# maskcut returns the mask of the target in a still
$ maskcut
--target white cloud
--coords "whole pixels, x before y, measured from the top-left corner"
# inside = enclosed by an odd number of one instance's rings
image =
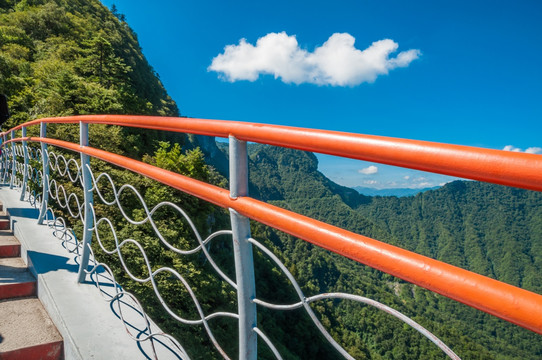
[[[517,148],[512,145],[506,145],[503,149],[505,151],[520,152],[523,151],[519,148]]]
[[[429,179],[423,176],[419,176],[411,180],[414,182],[421,183],[428,181]]]
[[[398,53],[396,57],[390,58],[390,54],[395,53],[399,45],[390,39],[381,40],[374,42],[364,50],[354,48],[355,38],[347,33],[335,33],[321,46],[317,47],[312,53],[300,48],[295,36],[289,36],[284,32],[279,33],[270,33],[258,39],[255,46],[249,43],[245,39],[241,39],[238,45],[227,45],[223,53],[214,57],[208,71],[218,72],[220,77],[231,82],[241,80],[256,81],[260,74],[270,74],[286,83],[310,83],[320,85],[343,86],[354,86],[366,82],[374,82],[379,75],[383,75],[398,67],[406,67],[422,54],[418,49],[412,49]]]
[[[529,147],[524,151],[525,153],[536,154],[542,154],[542,148],[540,147]],[[503,148],[504,151],[520,152],[523,152],[523,150],[512,145],[508,145]]]
[[[368,185],[374,185],[378,184],[378,181],[374,180],[367,180],[362,182],[365,184]]]
[[[434,184],[430,182],[422,182],[418,184],[416,184],[416,187],[421,188],[430,187],[434,186]]]
[[[537,154],[542,154],[542,148],[538,147],[530,147],[525,150],[526,153]]]
[[[375,165],[370,165],[369,167],[362,169],[358,170],[359,173],[366,175],[376,174],[378,171],[378,167],[374,166]]]

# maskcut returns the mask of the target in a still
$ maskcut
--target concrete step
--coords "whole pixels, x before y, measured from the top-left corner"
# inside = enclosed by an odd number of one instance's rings
[[[26,265],[20,257],[14,258],[0,258],[0,300],[21,297],[31,296],[36,295],[36,281],[27,268]]]
[[[0,301],[0,343],[0,359],[5,360],[26,359],[30,360],[35,359],[52,360],[63,359],[63,340],[41,303],[37,298],[24,298],[20,299],[16,299]]]
[[[20,251],[21,247],[20,243],[17,238],[14,237],[12,232],[8,230],[0,230],[0,258],[11,257],[20,257]]]
[[[28,359],[55,360],[64,358],[63,339],[40,302],[35,296],[37,292],[37,282],[20,256],[21,252],[21,245],[9,229],[10,225],[9,213],[3,209],[4,205],[0,204],[0,360]]]

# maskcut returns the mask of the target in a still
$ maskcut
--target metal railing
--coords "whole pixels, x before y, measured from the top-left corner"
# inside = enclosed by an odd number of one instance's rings
[[[323,294],[306,297],[290,272],[274,254],[261,243],[251,237],[249,219],[254,220],[336,253],[390,274],[538,333],[542,335],[542,317],[532,315],[542,313],[542,296],[454,266],[378,241],[251,198],[248,193],[247,141],[364,160],[535,190],[542,192],[542,156],[427,142],[271,125],[202,119],[109,115],[90,115],[36,120],[18,126],[2,134],[1,179],[12,187],[21,187],[21,200],[29,190],[29,180],[40,184],[42,192],[32,192],[29,197],[40,206],[39,223],[45,222],[53,214],[48,205],[50,196],[83,224],[83,236],[79,247],[81,254],[78,281],[82,281],[99,266],[108,267],[95,261],[90,244],[93,237],[107,254],[117,254],[128,275],[137,282],[150,282],[157,296],[167,312],[181,323],[203,325],[211,341],[224,358],[229,358],[215,338],[206,321],[216,317],[237,318],[239,326],[239,359],[257,359],[257,337],[266,343],[276,357],[281,358],[277,348],[257,325],[257,306],[280,310],[304,308],[323,335],[344,358],[352,358],[331,336],[318,319],[309,304],[319,300],[333,298],[351,300],[370,305],[389,313],[413,327],[437,345],[451,358],[459,358],[447,346],[421,326],[388,306],[360,296],[340,293]],[[88,124],[103,124],[188,133],[229,138],[230,176],[230,191],[117,154],[90,147],[88,141]],[[189,284],[174,268],[163,268],[153,271],[142,246],[133,239],[118,240],[112,221],[106,218],[98,218],[94,208],[94,197],[111,206],[117,206],[127,221],[133,225],[150,224],[163,245],[181,255],[190,254],[201,251],[220,277],[237,291],[238,313],[220,312],[205,314]],[[132,185],[122,185],[118,190],[112,178],[106,172],[95,176],[90,165],[91,156],[139,174],[229,210],[232,230],[218,231],[203,239],[184,210],[176,204],[164,202],[149,209],[139,192]],[[271,304],[256,297],[252,246],[256,247],[280,268],[293,285],[300,301],[287,305]],[[167,242],[154,222],[153,214],[162,207],[173,209],[190,224],[199,245],[189,250],[179,249]],[[200,320],[185,319],[174,313],[163,300],[153,278],[161,272],[166,272],[183,283],[198,310]],[[214,261],[205,246],[219,235],[231,235],[233,239],[235,266],[235,281],[229,278]],[[150,276],[143,278],[133,275],[125,266],[120,249],[129,243],[139,248]],[[46,137],[46,125],[53,123],[80,124],[80,144]],[[125,191],[132,191],[140,201],[145,214],[143,219],[136,220],[127,215],[118,198]],[[69,193],[49,175],[50,168],[66,176],[73,184],[80,183],[84,194],[82,202],[75,193]],[[115,237],[115,249],[107,249],[101,241],[98,229],[100,224],[108,226]],[[103,178],[108,182],[114,193],[113,200],[105,199],[98,185]],[[49,151],[48,145],[80,154],[80,161]],[[40,137],[26,137],[26,128],[38,125],[40,129]],[[181,357],[188,357],[181,344],[176,342]],[[41,164],[41,169],[32,166],[31,162]],[[94,267],[88,271],[89,258]],[[29,143],[40,144],[40,148],[32,147]]]

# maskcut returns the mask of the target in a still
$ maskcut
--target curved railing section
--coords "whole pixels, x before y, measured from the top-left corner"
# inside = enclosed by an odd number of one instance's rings
[[[79,281],[104,271],[114,283],[114,275],[108,265],[96,261],[92,253],[91,240],[95,241],[103,252],[118,259],[132,281],[149,284],[167,313],[179,323],[202,326],[211,342],[224,358],[230,358],[215,337],[208,321],[217,318],[230,318],[239,322],[239,358],[254,360],[257,356],[256,340],[260,337],[277,358],[281,358],[276,346],[256,324],[257,306],[283,311],[303,308],[323,335],[338,352],[348,359],[352,358],[331,336],[318,319],[309,304],[324,299],[341,299],[358,302],[378,308],[411,326],[438,346],[451,358],[459,358],[446,345],[420,325],[388,306],[364,297],[341,293],[322,294],[306,297],[295,279],[275,254],[251,236],[249,220],[254,220],[403,279],[536,332],[542,334],[542,318],[531,315],[542,312],[542,296],[364,236],[351,232],[257,200],[248,196],[248,178],[247,141],[365,160],[542,191],[542,156],[400,139],[270,125],[200,119],[105,115],[36,119],[2,134],[1,180],[21,189],[21,199],[27,198],[40,208],[39,223],[49,223],[63,239],[75,237],[63,218],[56,218],[49,204],[52,200],[70,216],[83,224],[83,239],[74,239],[71,251],[80,255]],[[230,138],[230,191],[132,159],[88,146],[88,124],[107,124]],[[119,239],[114,222],[105,217],[100,217],[95,209],[95,199],[106,206],[115,207],[132,226],[151,226],[156,237],[164,248],[183,256],[201,253],[220,279],[237,293],[238,313],[221,311],[205,313],[189,283],[179,272],[170,267],[153,268],[143,246],[133,238]],[[129,184],[117,185],[108,173],[94,174],[90,164],[91,157],[129,170],[229,210],[232,229],[218,230],[206,238],[202,237],[185,210],[178,204],[164,201],[150,208],[137,189]],[[284,274],[292,285],[300,301],[288,304],[274,304],[256,298],[252,246],[269,258]],[[169,242],[155,223],[154,214],[166,207],[188,224],[196,243],[192,248],[182,249]],[[174,312],[163,298],[155,279],[164,274],[182,284],[197,311],[198,318],[186,318]],[[218,266],[208,248],[210,243],[219,236],[231,236],[234,251],[235,279],[231,278]],[[46,137],[46,126],[51,123],[71,123],[80,125],[80,144]],[[121,249],[129,246],[136,247],[144,262],[147,275],[134,274],[127,265]],[[188,356],[178,341],[160,332],[153,332],[147,318],[147,336],[132,335],[136,341],[158,341],[162,336],[172,341],[179,357],[184,358]],[[124,208],[120,199],[128,191],[139,201],[142,217],[135,219]],[[134,297],[116,286],[116,292],[108,297],[108,301],[116,301],[123,296]],[[27,137],[27,127],[40,125],[40,136]],[[48,145],[79,155],[81,159],[48,150]],[[68,191],[51,173],[71,184]],[[103,227],[112,241],[103,241]],[[101,191],[104,182],[109,190],[107,196]]]

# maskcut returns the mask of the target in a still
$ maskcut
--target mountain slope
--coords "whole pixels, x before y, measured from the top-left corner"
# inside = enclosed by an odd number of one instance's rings
[[[469,181],[456,181],[436,190],[432,190],[409,197],[375,197],[353,196],[318,172],[316,158],[311,154],[294,150],[255,145],[249,148],[251,164],[250,174],[252,195],[275,204],[356,232],[537,292],[542,294],[542,194],[529,191]],[[383,302],[414,318],[438,336],[463,358],[502,359],[536,359],[542,355],[542,346],[538,335],[390,276],[278,233],[280,241],[275,243],[308,293],[343,291],[361,294]],[[337,338],[345,339],[346,347],[364,349],[366,358],[440,358],[432,346],[412,332],[400,328],[395,321],[363,307],[342,302],[320,309],[321,316],[331,322]]]
[[[336,184],[317,171],[318,161],[315,155],[309,152],[304,152],[256,144],[249,144],[251,186],[250,189],[252,196],[268,201],[285,200],[294,200],[312,198],[326,198],[338,195],[342,201],[352,207],[356,207],[369,199],[359,194],[353,189]]]
[[[179,112],[176,104],[168,95],[158,77],[143,55],[135,34],[125,21],[121,21],[97,0],[5,0],[0,3],[0,92],[7,95],[12,116],[3,127],[5,129],[36,118],[84,114],[140,114],[177,116]],[[169,134],[165,136],[154,131],[143,131],[127,128],[103,130],[104,126],[90,126],[92,146],[141,158],[144,154],[152,154],[156,148],[158,139],[184,143],[184,136]],[[78,133],[73,126],[65,125],[48,126],[48,135],[78,142]],[[30,132],[37,132],[36,128],[29,128]]]
[[[97,0],[33,0],[29,1],[4,1],[1,5],[0,24],[0,60],[2,75],[0,82],[0,91],[8,95],[13,114],[9,126],[41,116],[54,116],[95,113],[120,113],[178,115],[176,104],[169,97],[157,76],[142,54],[136,36],[126,23],[117,18]]]
[[[382,198],[374,198],[372,202],[358,209],[360,213],[372,219],[389,233],[391,239],[401,246],[479,273],[537,292],[542,294],[542,231],[542,193],[482,183],[465,181],[455,181],[438,190],[425,192],[414,197],[394,200]]]

